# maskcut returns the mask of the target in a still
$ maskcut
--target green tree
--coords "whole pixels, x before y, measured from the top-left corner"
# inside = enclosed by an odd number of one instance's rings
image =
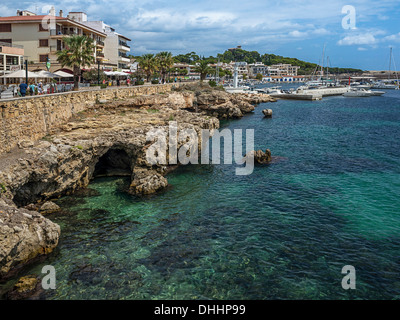
[[[98,77],[100,74],[100,79],[99,77],[100,82],[107,79],[107,78],[106,74],[102,71],[98,72],[98,69],[91,69],[83,73],[83,78],[86,80],[97,83]]]
[[[147,82],[149,82],[150,79],[152,74],[158,70],[157,63],[157,61],[154,55],[155,54],[145,54],[142,56],[137,58],[138,64],[139,62],[139,67],[143,70],[146,75]]]
[[[257,73],[256,78],[258,80],[262,80],[263,79],[263,75],[261,73]]]
[[[204,82],[202,81],[206,79],[207,74],[212,73],[213,69],[208,65],[208,61],[206,60],[201,60],[196,66],[194,69],[195,72],[200,73],[200,82]]]
[[[74,78],[74,89],[75,91],[79,90],[79,81],[81,70],[81,68],[92,65],[95,61],[94,52],[95,47],[93,43],[93,39],[84,36],[74,35],[76,36],[66,37],[63,40],[67,48],[56,53],[58,57],[57,59],[60,64],[64,67],[65,66],[73,68]]]
[[[168,70],[172,67],[174,62],[171,52],[167,52],[165,51],[157,54],[155,57],[158,69],[160,71],[160,75],[162,80],[162,82],[164,82],[166,78],[166,74]]]

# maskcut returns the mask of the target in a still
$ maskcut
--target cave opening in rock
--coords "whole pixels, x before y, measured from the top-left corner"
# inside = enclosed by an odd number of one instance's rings
[[[34,178],[32,179],[15,190],[15,194],[13,198],[14,203],[19,207],[22,207],[27,205],[33,203],[44,200],[46,198],[42,195],[45,193],[55,189],[58,185],[55,183],[50,183]]]
[[[131,176],[131,160],[129,156],[125,150],[116,148],[112,148],[105,153],[99,160],[95,166],[93,177],[104,176]]]

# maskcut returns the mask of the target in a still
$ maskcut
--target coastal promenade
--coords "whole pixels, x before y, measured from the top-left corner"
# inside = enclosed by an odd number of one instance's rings
[[[130,98],[135,96],[169,92],[174,88],[188,83],[175,83],[155,85],[147,85],[127,87],[115,87],[95,90],[91,89],[29,97],[0,100],[0,154],[10,151],[21,143],[28,144],[40,139],[47,135],[50,130],[68,121],[72,116],[89,108],[100,102],[114,100]]]

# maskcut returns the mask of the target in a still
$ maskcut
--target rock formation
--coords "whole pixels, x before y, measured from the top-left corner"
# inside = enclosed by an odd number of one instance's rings
[[[34,211],[29,211],[25,209],[18,208],[9,202],[0,199],[0,279],[13,274],[20,267],[38,257],[50,253],[57,246],[60,233],[60,227],[56,224],[45,218],[40,214]]]
[[[0,278],[10,275],[13,270],[39,256],[51,252],[57,245],[60,232],[60,227],[31,209],[40,208],[38,212],[47,213],[57,211],[57,205],[44,202],[62,195],[71,194],[87,186],[93,177],[104,175],[123,175],[132,177],[129,192],[135,195],[146,195],[154,193],[167,187],[168,183],[165,175],[176,166],[164,164],[152,164],[146,160],[146,151],[153,142],[147,140],[147,133],[154,129],[168,131],[170,121],[176,121],[178,134],[183,129],[190,128],[198,132],[202,129],[214,130],[219,128],[218,118],[238,118],[245,114],[254,110],[253,104],[275,100],[266,95],[230,94],[223,91],[187,86],[173,92],[159,94],[143,95],[122,100],[113,100],[95,105],[80,113],[63,125],[49,130],[49,135],[38,141],[20,143],[19,148],[8,154],[0,155],[0,198],[7,199],[0,202]],[[185,143],[179,141],[178,148]]]
[[[43,288],[41,287],[41,283],[38,276],[34,275],[29,275],[27,276],[21,277],[12,289],[6,293],[6,299],[11,300],[32,299],[39,299],[41,294],[44,292]]]
[[[271,151],[268,148],[264,153],[262,150],[252,151],[248,152],[245,157],[248,157],[253,156],[254,158],[254,162],[260,164],[266,164],[271,162],[272,160]]]
[[[266,109],[262,110],[262,111],[265,117],[269,118],[272,117],[272,113],[273,113],[271,109]]]

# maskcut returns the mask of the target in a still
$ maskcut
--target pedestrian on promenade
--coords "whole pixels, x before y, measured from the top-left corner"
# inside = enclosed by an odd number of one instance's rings
[[[130,87],[130,83],[131,81],[129,77],[126,82],[128,87],[129,85]]]
[[[24,83],[22,83],[19,85],[21,96],[24,97],[26,96],[26,91],[28,87],[28,85],[27,84],[23,82]]]
[[[35,90],[36,88],[34,84],[33,83],[32,81],[31,84],[29,86],[30,91],[30,95],[32,96],[34,95],[36,90]]]
[[[38,93],[39,95],[43,94],[43,87],[42,82],[39,82],[38,87]]]

